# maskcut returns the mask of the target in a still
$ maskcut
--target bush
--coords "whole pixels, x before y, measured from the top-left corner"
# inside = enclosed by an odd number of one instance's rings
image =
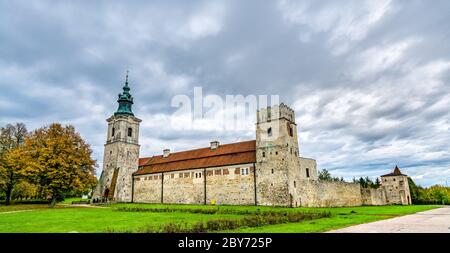
[[[175,223],[171,222],[165,224],[161,227],[155,227],[151,225],[137,232],[156,233],[203,233],[211,231],[231,230],[243,227],[256,227],[292,222],[297,222],[305,220],[310,220],[328,217],[332,216],[330,212],[319,212],[315,213],[303,212],[262,212],[262,213],[245,216],[240,219],[222,218],[209,220],[205,222],[201,221],[195,223],[189,226],[189,223]],[[106,232],[115,232],[110,230],[109,230]]]

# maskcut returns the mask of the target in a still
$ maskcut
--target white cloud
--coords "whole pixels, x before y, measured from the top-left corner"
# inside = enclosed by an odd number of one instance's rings
[[[179,36],[190,40],[194,40],[201,39],[208,36],[212,36],[218,34],[222,30],[224,14],[225,10],[223,5],[210,5],[203,8],[189,17],[187,21],[178,31]]]
[[[383,71],[390,70],[388,71],[397,70],[403,68],[403,65],[399,64],[404,58],[406,51],[420,41],[419,39],[415,38],[409,38],[398,42],[392,43],[386,43],[386,45],[380,45],[369,48],[365,50],[361,53],[354,56],[355,62],[351,67],[355,66],[358,68],[350,70],[350,71],[355,79],[360,80],[364,78],[371,77]]]
[[[298,1],[280,0],[278,6],[285,20],[290,23],[293,24],[306,26],[309,30],[317,34],[318,33],[328,32],[330,35],[327,43],[334,55],[339,55],[347,53],[355,42],[365,39],[370,30],[377,26],[385,16],[392,12],[393,8],[390,0],[374,1],[369,0],[363,1],[339,1],[327,2],[317,8],[317,1]]]

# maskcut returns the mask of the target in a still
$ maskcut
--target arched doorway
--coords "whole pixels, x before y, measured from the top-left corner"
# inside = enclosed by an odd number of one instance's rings
[[[108,198],[109,192],[110,191],[109,188],[106,188],[104,191],[103,197],[106,198]]]

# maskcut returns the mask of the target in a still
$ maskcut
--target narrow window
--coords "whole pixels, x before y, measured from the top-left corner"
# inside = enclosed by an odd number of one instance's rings
[[[278,155],[278,152],[275,152],[275,155]]]
[[[274,174],[274,169],[271,169],[272,174]]]
[[[116,135],[115,134],[115,128],[113,126],[112,131],[112,136]]]
[[[289,122],[287,122],[287,125],[286,123],[288,134],[292,137],[293,136],[293,132],[292,127],[291,127]]]
[[[267,133],[269,137],[272,136],[272,128],[268,128]]]
[[[265,152],[262,152],[262,156],[265,157]]]
[[[128,137],[132,137],[132,128],[128,128]]]
[[[306,168],[306,177],[309,178],[310,177],[309,168]]]
[[[296,188],[296,181],[294,181],[294,188]]]

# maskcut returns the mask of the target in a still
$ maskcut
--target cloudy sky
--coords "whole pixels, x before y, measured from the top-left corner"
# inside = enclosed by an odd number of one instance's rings
[[[141,120],[141,156],[159,155],[164,147],[176,151],[209,145],[209,141],[217,139],[223,143],[255,139],[253,127],[237,131],[219,131],[210,125],[201,129],[177,130],[170,123],[176,109],[171,106],[171,99],[178,94],[192,95],[194,86],[202,86],[204,95],[277,95],[294,109],[300,133],[300,151],[302,156],[316,158],[320,167],[351,180],[353,176],[377,176],[388,172],[397,164],[421,185],[444,184],[450,178],[450,2],[445,0],[425,1],[412,0],[398,1],[256,1],[105,1],[0,1],[0,126],[15,122],[24,122],[30,130],[54,122],[72,124],[91,145],[100,166],[106,134],[106,119],[117,109],[116,96],[121,90],[126,70],[130,70],[130,83],[135,100],[134,112]]]

